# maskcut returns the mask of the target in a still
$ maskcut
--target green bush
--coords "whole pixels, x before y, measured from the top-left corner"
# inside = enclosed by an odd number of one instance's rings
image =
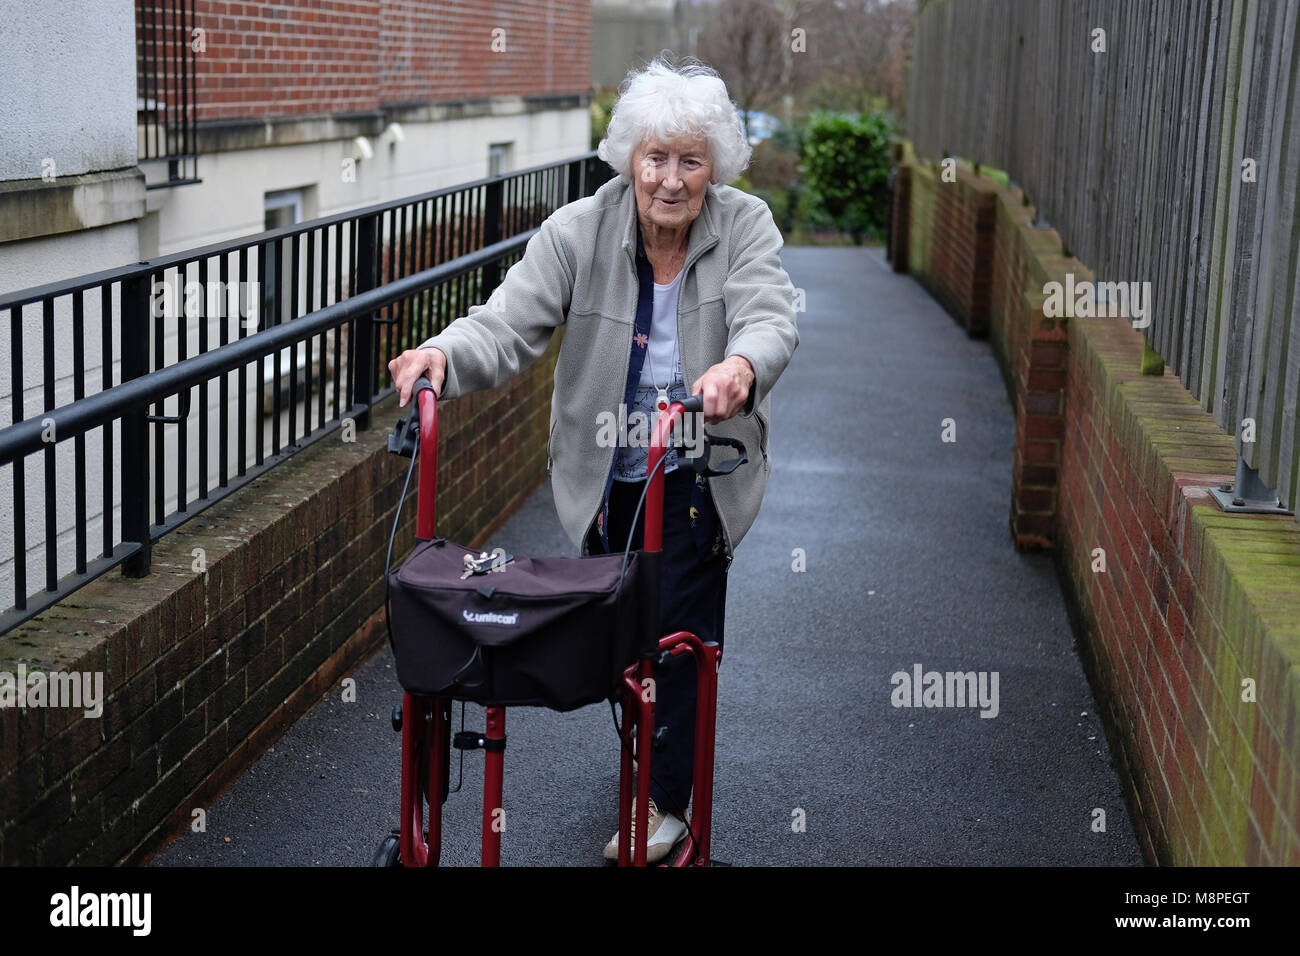
[[[886,113],[859,114],[820,111],[810,115],[805,135],[802,169],[809,193],[808,213],[812,223],[827,222],[851,236],[856,244],[862,244],[869,236],[882,237],[887,226],[889,193],[887,183],[891,165],[890,143],[895,126]]]
[[[612,115],[612,111],[617,98],[617,91],[597,87],[590,102],[591,128],[591,149],[595,150],[605,135]]]

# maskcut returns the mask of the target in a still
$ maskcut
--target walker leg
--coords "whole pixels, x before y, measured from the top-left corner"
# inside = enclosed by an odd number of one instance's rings
[[[640,694],[636,754],[637,763],[635,816],[632,866],[643,867],[647,865],[649,796],[651,765],[651,743],[653,727],[653,700],[645,700],[648,695]],[[643,682],[653,679],[651,659],[641,659],[639,670],[639,684],[643,687],[654,686]],[[620,845],[625,841],[620,838]]]
[[[430,748],[430,762],[427,797],[429,808],[428,843],[428,866],[438,866],[440,860],[442,813],[442,805],[447,784],[449,752],[450,701],[443,699],[434,699],[432,703],[432,719],[429,730],[432,736]]]
[[[633,750],[634,742],[631,730],[634,720],[633,713],[639,713],[639,694],[630,688],[625,687],[621,704],[622,708],[620,751],[621,755],[620,769],[619,810],[617,828],[618,834],[628,834],[631,828],[632,795],[633,791]],[[629,866],[631,859],[630,842],[626,839],[620,839],[618,845],[618,856],[617,863],[621,867]]]
[[[695,654],[697,671],[696,759],[694,773],[694,807],[691,818],[698,840],[696,865],[708,866],[710,861],[712,800],[713,796],[717,689],[717,675],[722,649],[714,642],[704,644]]]
[[[428,865],[428,849],[423,836],[423,808],[422,783],[419,778],[420,758],[427,731],[424,717],[428,700],[405,693],[403,699],[401,778],[399,852],[402,865],[408,867],[423,867]]]
[[[722,652],[717,643],[701,641],[696,635],[687,632],[677,632],[661,640],[661,650],[676,656],[691,654],[695,662],[697,686],[695,728],[695,754],[692,779],[693,797],[689,831],[671,866],[710,865],[711,827],[715,748],[717,687],[717,674]]]
[[[485,749],[485,774],[482,837],[482,867],[499,867],[501,835],[505,827],[504,810],[502,806],[503,788],[503,765],[505,741],[505,707],[487,707],[486,712],[486,728],[484,736],[488,743]]]

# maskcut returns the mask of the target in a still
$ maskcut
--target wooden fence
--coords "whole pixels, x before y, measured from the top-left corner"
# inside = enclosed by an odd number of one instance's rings
[[[1300,484],[1300,438],[1296,415],[1300,370],[1300,34],[1300,0],[921,0],[913,38],[908,107],[909,137],[923,158],[961,157],[1005,170],[1079,259],[1095,271],[1097,282],[1150,282],[1148,341],[1224,429],[1236,436],[1240,454],[1294,511]],[[1254,420],[1255,441],[1243,441],[1245,419]]]

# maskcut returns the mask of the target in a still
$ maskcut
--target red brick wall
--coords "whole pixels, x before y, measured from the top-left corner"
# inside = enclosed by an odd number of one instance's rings
[[[1092,657],[1113,688],[1108,706],[1113,724],[1124,729],[1121,751],[1133,777],[1151,854],[1162,863],[1210,865],[1300,865],[1300,720],[1293,647],[1300,593],[1300,529],[1289,516],[1226,515],[1210,500],[1209,489],[1232,478],[1236,457],[1233,440],[1203,411],[1173,373],[1141,375],[1142,336],[1121,319],[1078,320],[1071,336],[1060,512],[1063,562],[1084,615],[1093,624]],[[1242,682],[1251,679],[1254,699],[1246,700]],[[1097,548],[1105,553],[1105,571],[1097,570]]]
[[[434,5],[423,0],[382,0],[380,26],[381,103],[399,103],[467,99],[501,95],[568,93],[586,91],[590,86],[591,0],[512,0],[508,2],[483,2],[479,0],[445,0]],[[504,52],[493,52],[493,29],[504,29]]]
[[[195,53],[198,120],[314,115],[377,110],[384,104],[434,102],[506,95],[539,95],[583,92],[590,87],[590,0],[453,0],[434,4],[421,0],[281,0],[261,3],[238,0],[196,0],[194,26],[203,29],[204,51]],[[137,49],[153,35],[145,25],[152,18],[149,0],[137,0]],[[492,52],[493,28],[505,29],[505,52]],[[159,46],[165,57],[175,54],[170,44]]]
[[[1068,319],[1045,317],[1042,307],[1044,283],[1064,271],[1072,271],[1081,278],[1092,278],[1081,263],[1061,257],[1061,240],[1053,229],[1033,229],[1034,209],[1025,205],[1020,190],[1003,190],[996,197],[994,240],[990,264],[990,336],[1002,361],[1016,411],[1011,524],[1017,549],[1050,547],[1055,537],[1058,504],[1057,491],[1064,428],[1063,407],[1068,339]]]
[[[931,231],[930,263],[933,291],[971,336],[987,334],[989,318],[989,300],[995,225],[994,208],[996,196],[990,183],[958,165],[955,182],[945,182],[940,175],[936,180],[934,190],[934,217],[945,227]]]

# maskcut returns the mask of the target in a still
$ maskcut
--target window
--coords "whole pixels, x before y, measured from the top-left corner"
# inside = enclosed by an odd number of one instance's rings
[[[267,291],[271,294],[266,299],[271,305],[264,317],[265,324],[277,324],[282,314],[287,316],[292,298],[291,253],[287,242],[282,241],[266,246],[267,263],[266,272]],[[268,231],[294,225],[302,220],[302,192],[297,189],[266,193],[264,201],[264,229]],[[287,260],[281,268],[280,256]]]
[[[137,0],[135,5],[137,90],[137,129],[139,158],[142,163],[166,163],[167,179],[150,178],[146,188],[153,189],[200,182],[197,167],[196,88],[196,49],[202,47],[203,29],[196,17],[194,0]]]
[[[263,327],[278,324],[291,318],[293,282],[291,240],[283,239],[264,247],[266,258],[266,286],[263,291],[260,321]],[[266,193],[264,199],[264,228],[268,231],[294,225],[302,220],[303,190],[293,189]],[[290,348],[282,349],[280,355],[281,374],[280,385],[282,407],[304,392],[308,362],[306,342],[297,345],[297,382],[289,382]],[[274,409],[275,385],[275,358],[269,355],[264,358],[262,407],[265,414],[271,414]],[[299,312],[303,312],[301,287]]]
[[[513,165],[513,142],[490,144],[488,154],[488,176],[498,176],[510,171]]]

